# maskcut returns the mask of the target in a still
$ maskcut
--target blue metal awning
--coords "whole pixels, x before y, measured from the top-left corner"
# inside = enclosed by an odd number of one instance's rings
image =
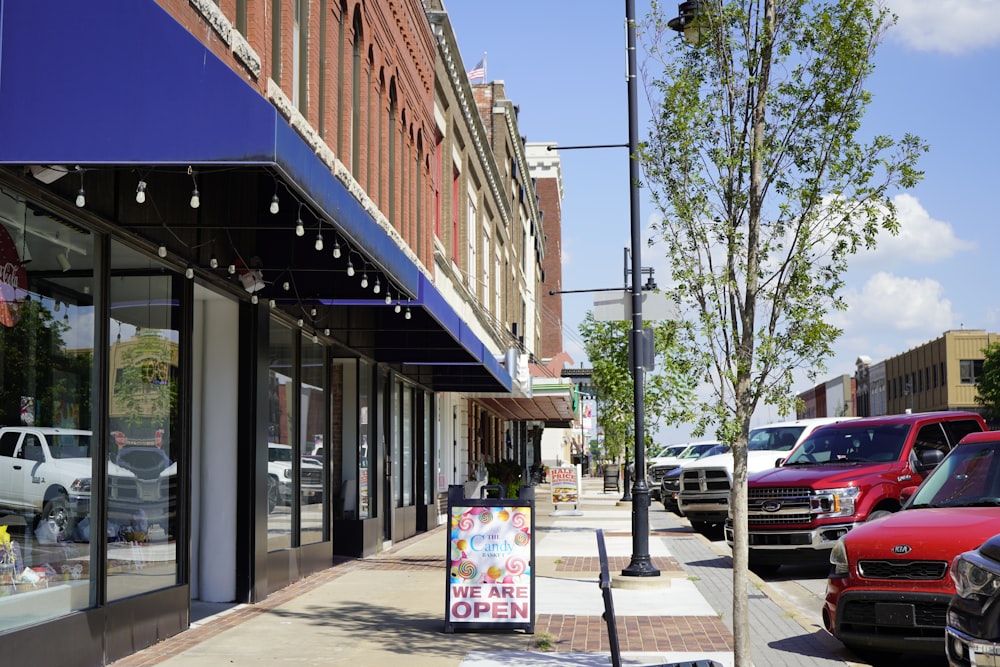
[[[322,211],[354,247],[360,248],[405,291],[416,297],[407,303],[424,311],[466,354],[469,365],[460,374],[487,373],[488,382],[458,382],[455,386],[509,392],[513,384],[507,372],[412,261],[269,101],[152,0],[38,0],[31,2],[0,0],[0,165],[222,165],[267,167],[300,190],[315,210]],[[398,355],[397,363],[423,365],[435,363],[421,356],[421,345],[413,344],[410,355]],[[437,388],[447,390],[449,384],[442,379]]]

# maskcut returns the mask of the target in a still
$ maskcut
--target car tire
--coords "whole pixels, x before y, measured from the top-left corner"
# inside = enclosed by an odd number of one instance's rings
[[[36,524],[46,520],[53,520],[57,527],[60,538],[68,534],[71,528],[71,511],[68,499],[65,495],[60,494],[52,498],[44,504],[42,512],[38,517]]]
[[[887,510],[877,510],[870,513],[866,521],[871,521],[882,518],[890,515],[894,513]]]

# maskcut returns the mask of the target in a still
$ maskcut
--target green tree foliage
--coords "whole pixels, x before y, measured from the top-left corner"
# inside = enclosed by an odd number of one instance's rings
[[[623,458],[634,459],[633,438],[635,419],[634,386],[630,366],[628,341],[631,322],[621,321],[597,321],[589,311],[580,327],[587,356],[593,368],[591,381],[596,393],[598,422],[605,434],[605,450],[611,459],[617,461]],[[678,325],[674,323],[651,323],[654,333],[654,351],[655,367],[644,374],[644,426],[647,447],[652,441],[652,437],[662,425],[677,423],[688,419],[693,401],[694,385],[690,361],[675,345]]]
[[[649,57],[641,70],[653,108],[649,140],[640,146],[645,182],[663,218],[654,228],[674,273],[671,293],[692,325],[678,343],[698,356],[707,394],[699,409],[701,423],[714,425],[720,438],[733,442],[734,582],[734,632],[736,665],[750,665],[747,587],[746,446],[751,416],[762,401],[790,414],[794,398],[792,387],[795,371],[821,372],[840,331],[828,321],[830,313],[847,307],[840,293],[849,258],[859,250],[874,248],[881,234],[899,232],[892,195],[919,182],[918,157],[928,149],[919,138],[908,134],[899,139],[859,132],[871,94],[864,88],[878,43],[896,19],[876,0],[702,0],[697,23],[700,29],[696,45],[687,45],[666,23],[678,13],[675,0],[661,6],[656,0],[639,32]]]
[[[981,375],[976,378],[977,384],[977,394],[975,398],[976,403],[985,409],[988,421],[993,424],[1000,420],[1000,343],[992,342],[983,351],[984,357]]]

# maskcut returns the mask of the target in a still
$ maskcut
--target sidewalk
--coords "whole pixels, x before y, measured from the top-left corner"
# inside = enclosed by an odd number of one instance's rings
[[[605,667],[611,661],[600,586],[596,529],[603,529],[614,586],[612,592],[623,664],[637,666],[712,660],[721,667],[733,666],[731,620],[732,573],[727,558],[714,553],[709,542],[656,502],[649,510],[649,550],[653,565],[662,572],[657,581],[627,588],[636,579],[619,577],[632,553],[631,504],[619,503],[621,492],[601,492],[601,479],[585,478],[578,511],[562,505],[553,507],[548,484],[536,487],[535,526],[535,633],[444,632],[447,535],[444,526],[399,544],[375,557],[343,562],[277,592],[259,604],[228,607],[193,624],[190,630],[113,664],[117,667],[187,667],[271,664],[369,666],[400,664],[417,667]],[[755,587],[749,591],[753,659],[756,665],[834,667],[845,665],[824,642],[775,601]]]

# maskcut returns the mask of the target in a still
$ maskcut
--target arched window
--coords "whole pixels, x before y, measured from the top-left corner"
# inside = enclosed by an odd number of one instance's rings
[[[363,32],[360,12],[357,8],[354,15],[353,31],[352,73],[351,92],[351,170],[356,179],[360,169],[360,122],[362,101],[361,97],[362,53]]]
[[[388,129],[388,200],[386,209],[391,224],[397,226],[396,214],[396,158],[397,112],[397,101],[395,81],[390,79],[389,92]]]

